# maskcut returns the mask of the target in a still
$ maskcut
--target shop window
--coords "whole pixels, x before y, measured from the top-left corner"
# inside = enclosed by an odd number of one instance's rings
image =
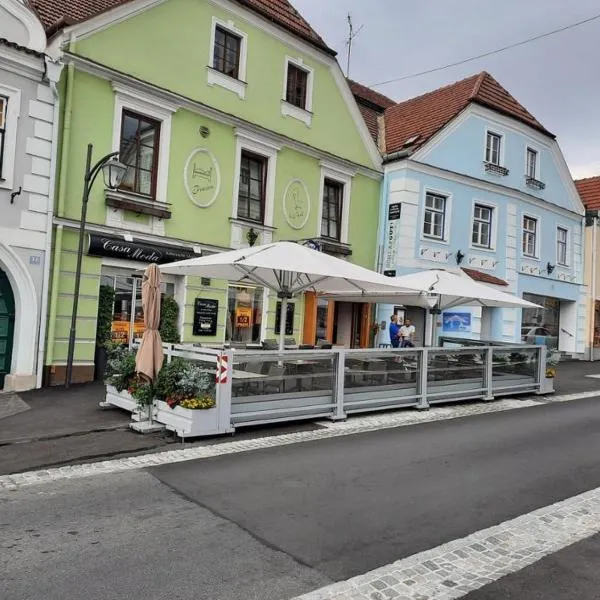
[[[263,309],[263,288],[244,287],[236,286],[230,286],[228,289],[228,315],[226,325],[226,341],[242,343],[257,343],[261,341],[261,332]]]
[[[540,307],[532,308],[526,308],[522,310],[522,319],[521,338],[524,343],[531,344],[541,344],[554,349],[558,347],[559,334],[560,330],[560,300],[556,298],[536,295],[528,293],[523,293],[523,299],[529,301],[538,305]]]
[[[142,276],[101,275],[101,285],[107,285],[115,289],[115,297],[111,332],[112,341],[116,343],[127,343],[141,337],[144,331],[144,318],[142,304]],[[173,297],[175,293],[175,287],[173,283],[161,282],[161,294]]]

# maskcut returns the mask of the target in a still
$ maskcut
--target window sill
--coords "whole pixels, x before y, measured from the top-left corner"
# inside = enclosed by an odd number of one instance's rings
[[[493,175],[502,176],[509,176],[509,170],[505,167],[492,163],[486,162],[484,160],[484,168],[486,172]]]
[[[105,199],[106,205],[118,209],[129,210],[141,214],[145,214],[162,219],[168,219],[172,216],[169,204],[156,201],[144,196],[133,193],[120,190],[115,190],[105,189]]]
[[[240,99],[244,100],[246,93],[247,83],[243,81],[225,74],[211,67],[207,67],[207,82],[209,86],[213,86],[217,85],[237,94]]]
[[[281,112],[282,116],[287,117],[291,117],[296,119],[304,123],[307,127],[311,127],[312,121],[313,113],[305,109],[299,107],[286,101],[287,100],[281,100]]]
[[[236,217],[230,217],[230,222],[237,225],[244,227],[250,227],[255,229],[259,231],[263,231],[272,232],[276,231],[276,228],[257,221]]]
[[[319,246],[321,251],[327,254],[337,255],[344,256],[351,256],[352,252],[350,244],[345,243],[329,238],[321,237],[315,239]]]
[[[545,189],[546,185],[546,184],[541,181],[534,178],[533,177],[525,176],[526,182],[527,187],[537,190],[541,190]]]
[[[495,247],[487,246],[481,246],[474,244],[470,244],[470,248],[475,251],[479,251],[491,253],[497,252]]]

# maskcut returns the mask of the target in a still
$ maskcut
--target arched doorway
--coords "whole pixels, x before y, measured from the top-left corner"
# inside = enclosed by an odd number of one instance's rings
[[[5,272],[0,269],[0,391],[4,386],[4,381],[6,376],[11,370],[12,355],[14,335],[15,309],[14,297],[11,285]]]

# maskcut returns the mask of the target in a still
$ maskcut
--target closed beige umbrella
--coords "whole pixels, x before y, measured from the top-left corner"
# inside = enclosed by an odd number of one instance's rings
[[[147,377],[151,382],[155,380],[162,366],[164,357],[163,355],[162,342],[159,331],[161,294],[160,289],[160,273],[156,264],[150,264],[144,272],[142,287],[142,304],[144,316],[144,331],[136,359],[136,372]]]

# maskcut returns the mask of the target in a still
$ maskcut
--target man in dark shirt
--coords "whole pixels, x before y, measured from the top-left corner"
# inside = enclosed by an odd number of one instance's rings
[[[390,324],[389,329],[390,343],[393,348],[399,348],[400,344],[399,332],[400,328],[397,322],[397,315],[393,314],[390,318],[391,323]]]

